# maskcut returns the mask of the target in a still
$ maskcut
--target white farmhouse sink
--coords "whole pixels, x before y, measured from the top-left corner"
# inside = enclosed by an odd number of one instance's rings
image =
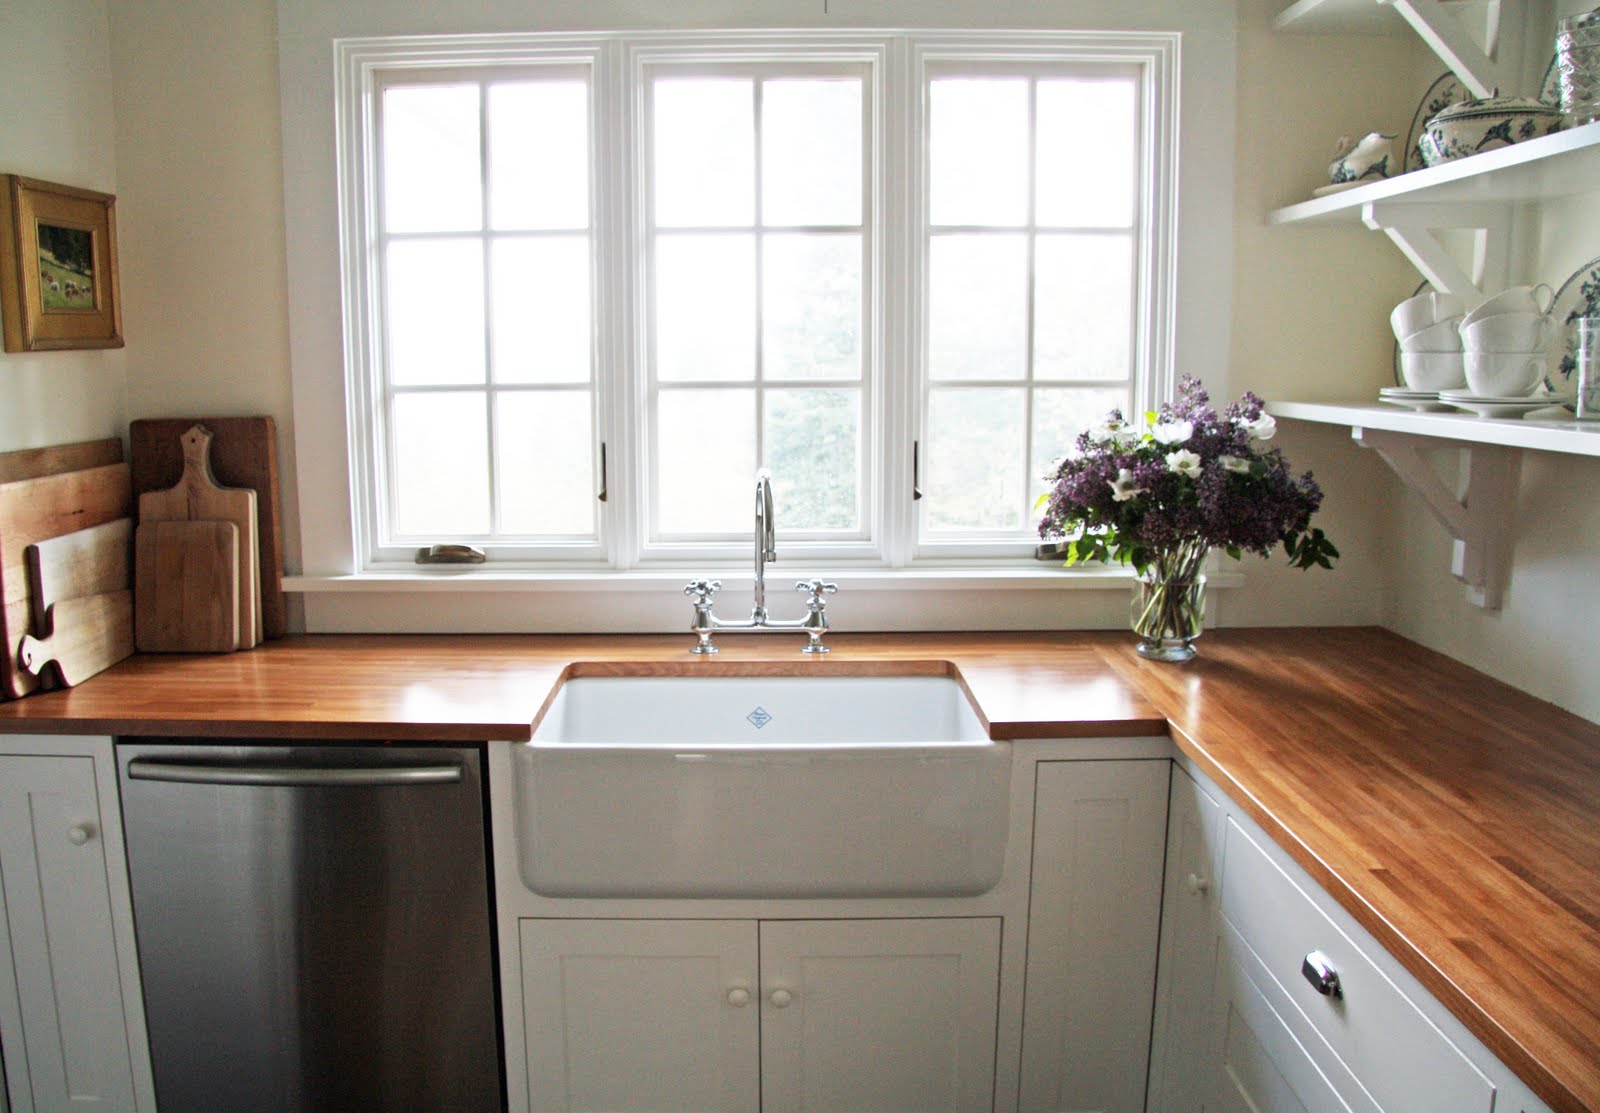
[[[533,891],[550,896],[730,897],[971,895],[989,890],[1000,878],[1008,827],[1010,746],[991,741],[957,680],[944,677],[582,677],[565,682],[516,759],[519,854],[523,879]]]

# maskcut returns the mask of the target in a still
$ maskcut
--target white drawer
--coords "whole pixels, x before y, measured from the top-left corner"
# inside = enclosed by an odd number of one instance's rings
[[[1294,879],[1230,817],[1226,832],[1222,905],[1224,915],[1259,958],[1307,1026],[1305,1039],[1312,1054],[1324,1051],[1336,1057],[1385,1113],[1491,1113],[1496,1088],[1308,895],[1309,880]],[[1302,973],[1302,963],[1311,952],[1321,952],[1337,972],[1341,996],[1322,996]]]

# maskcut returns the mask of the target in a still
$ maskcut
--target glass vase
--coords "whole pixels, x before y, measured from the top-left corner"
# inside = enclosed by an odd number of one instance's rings
[[[1187,559],[1161,559],[1150,565],[1137,579],[1130,609],[1130,625],[1138,640],[1136,652],[1147,659],[1169,662],[1187,661],[1197,655],[1193,643],[1203,633],[1206,577],[1199,569],[1203,567],[1205,552],[1202,548],[1197,555],[1187,554]]]

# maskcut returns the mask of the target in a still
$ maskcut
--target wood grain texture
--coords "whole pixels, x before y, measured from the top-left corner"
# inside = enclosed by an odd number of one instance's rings
[[[131,588],[132,518],[120,519],[26,546],[25,555],[35,634],[42,637],[52,632],[44,613],[57,601]]]
[[[232,652],[239,644],[238,529],[231,521],[159,521],[140,524],[136,537],[135,644],[140,653],[206,652]]]
[[[0,453],[0,483],[7,483],[123,462],[122,443],[117,437],[101,440],[81,442]]]
[[[1141,660],[1124,632],[1060,634],[829,635],[834,651],[821,661],[801,658],[791,637],[727,636],[723,652],[708,660],[689,655],[690,637],[303,637],[224,657],[135,657],[80,687],[0,706],[0,731],[463,740],[524,738],[563,674],[653,671],[711,675],[741,670],[810,674],[955,668],[997,737],[1134,736],[1170,731],[1177,744],[1558,1113],[1600,1112],[1600,899],[1600,727],[1382,630],[1369,629],[1208,631],[1196,661],[1175,667]]]
[[[29,673],[37,677],[52,666],[60,682],[70,687],[79,684],[134,653],[132,592],[128,588],[118,591],[57,601],[50,608],[51,635],[41,639],[28,634],[19,641],[19,664]]]
[[[272,416],[139,419],[130,424],[129,451],[134,495],[175,486],[182,475],[184,461],[178,438],[196,422],[212,431],[211,466],[219,484],[252,489],[257,495],[257,539],[259,548],[260,602],[264,638],[281,638],[287,631],[287,606],[281,584],[283,573],[282,501],[279,476],[276,426]]]
[[[218,483],[210,465],[211,433],[204,425],[192,425],[180,438],[185,464],[177,484],[168,489],[142,493],[138,500],[140,524],[179,520],[206,520],[231,522],[237,529],[237,570],[238,648],[249,648],[261,641],[264,627],[261,609],[257,508],[255,491],[245,488],[226,487]]]
[[[120,463],[0,484],[0,690],[10,697],[25,696],[39,687],[39,680],[21,669],[16,653],[22,636],[31,632],[31,596],[24,557],[28,545],[127,516],[131,510],[131,489],[128,465]]]

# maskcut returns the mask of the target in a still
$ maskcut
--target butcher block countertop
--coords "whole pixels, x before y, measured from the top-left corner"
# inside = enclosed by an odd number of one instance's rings
[[[1208,631],[1196,661],[1173,666],[1139,660],[1126,633],[829,635],[833,652],[819,660],[800,655],[795,637],[721,635],[722,652],[711,659],[689,655],[690,636],[310,636],[221,656],[136,656],[78,687],[0,705],[0,732],[469,740],[524,740],[562,676],[613,673],[958,673],[997,739],[1166,734],[1557,1112],[1600,1113],[1600,727],[1380,629],[1341,628]]]

